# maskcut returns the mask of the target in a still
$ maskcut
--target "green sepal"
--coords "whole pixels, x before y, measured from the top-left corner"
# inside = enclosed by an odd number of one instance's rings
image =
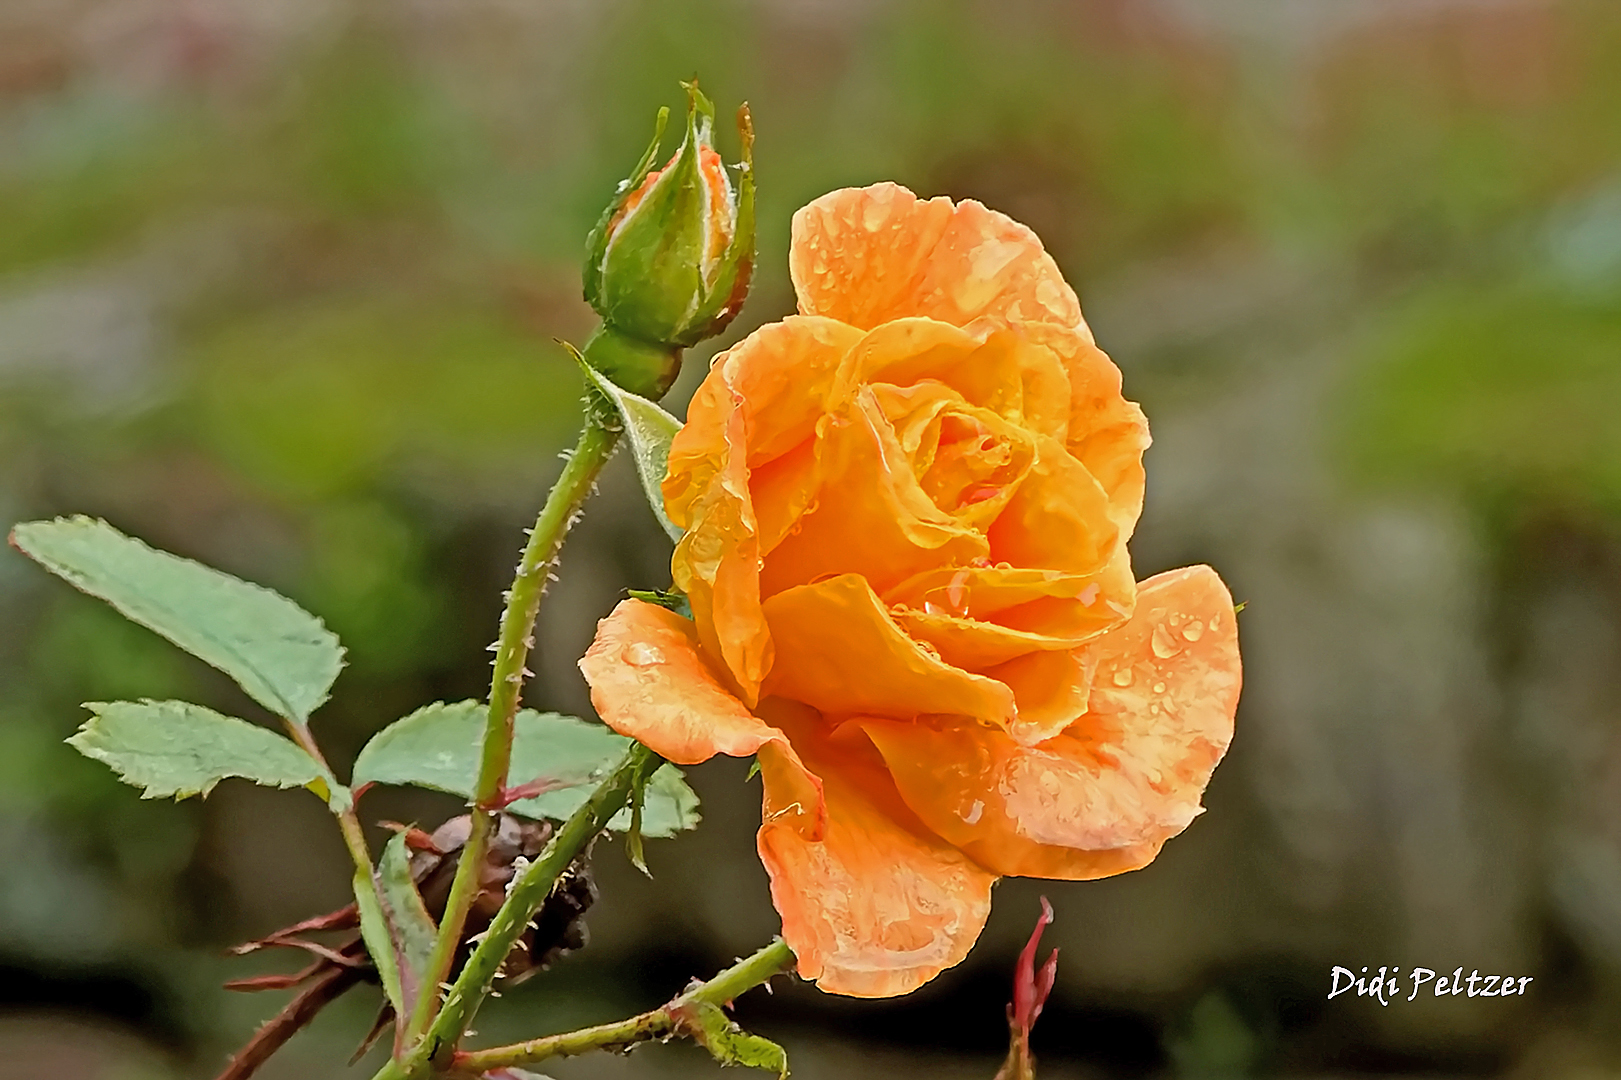
[[[721,334],[740,311],[751,281],[755,254],[756,213],[755,208],[755,182],[752,153],[754,137],[751,117],[746,104],[739,107],[738,122],[742,159],[737,167],[738,187],[735,222],[731,241],[715,272],[714,278],[706,286],[704,299],[693,316],[690,328],[673,342],[684,347]]]
[[[709,228],[705,213],[704,181],[700,169],[699,146],[710,141],[712,106],[694,87],[690,87],[686,135],[671,163],[655,178],[635,207],[621,214],[607,234],[601,259],[596,308],[604,320],[630,336],[653,342],[672,342],[687,327],[704,294],[702,263]]]
[[[649,505],[662,528],[674,541],[679,541],[685,533],[670,521],[665,511],[662,486],[668,467],[668,459],[673,439],[683,424],[655,403],[622,388],[591,366],[581,354],[570,346],[590,385],[612,407],[613,421],[618,424],[630,445],[639,478]]]
[[[667,609],[689,620],[693,618],[690,603],[685,593],[673,587],[669,590],[649,590],[627,589],[627,595],[631,598]]]
[[[586,269],[583,278],[585,300],[595,309],[599,303],[602,274],[602,264],[608,235],[615,220],[631,196],[642,184],[656,163],[670,113],[669,107],[661,107],[657,114],[654,136],[629,177],[618,184],[615,195],[588,236]]]

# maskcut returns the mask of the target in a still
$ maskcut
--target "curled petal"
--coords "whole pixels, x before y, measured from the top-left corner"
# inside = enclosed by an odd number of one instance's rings
[[[676,547],[671,562],[673,583],[687,595],[699,640],[746,703],[757,701],[758,688],[773,659],[772,642],[761,610],[758,529],[749,488],[744,443],[745,418],[742,409],[733,409],[727,416],[721,466],[689,511],[690,526]]]
[[[1089,335],[1046,324],[1023,328],[1032,339],[1047,346],[1065,364],[1071,396],[1065,444],[1070,453],[1088,469],[1106,495],[1112,519],[1128,539],[1143,507],[1145,476],[1141,458],[1151,442],[1147,421],[1139,405],[1123,398],[1121,372],[1092,341]]]
[[[780,656],[763,686],[761,695],[785,697],[834,715],[860,714],[909,718],[920,713],[946,712],[976,716],[995,723],[1010,723],[1014,714],[1013,694],[1002,683],[955,668],[906,635],[860,576],[848,574],[786,590],[765,601],[765,612]]]
[[[1012,321],[1040,321],[1084,329],[1079,302],[1032,230],[970,199],[954,205],[945,197],[923,200],[894,183],[880,183],[866,188],[837,190],[801,208],[793,218],[790,270],[802,313],[826,315],[865,329],[906,316],[925,316],[962,326],[983,315]]]
[[[987,670],[983,673],[1007,685],[1014,694],[1019,716],[1008,728],[1010,735],[1022,745],[1033,746],[1061,733],[1086,713],[1097,660],[1093,649],[1076,648],[1029,653]]]
[[[946,663],[970,671],[983,672],[1033,652],[1066,649],[1079,641],[1009,628],[994,622],[984,622],[936,611],[892,608],[890,614],[912,639],[929,644]]]
[[[1209,567],[1192,567],[1151,578],[1140,586],[1138,611],[1129,622],[1094,642],[1097,667],[1086,714],[1059,736],[1026,747],[1006,731],[943,717],[912,723],[863,719],[861,726],[879,749],[904,800],[931,828],[988,868],[1004,874],[1072,878],[1101,876],[1146,865],[1166,839],[1181,831],[1200,811],[1200,797],[1231,736],[1241,678],[1231,595]]]
[[[813,508],[807,510],[766,558],[761,577],[762,594],[769,596],[789,587],[832,574],[859,573],[879,588],[911,576],[927,566],[979,558],[988,550],[984,537],[937,507],[920,484],[899,441],[870,389],[858,392],[845,409],[824,419],[818,437],[817,485]]]
[[[1108,496],[1090,472],[1055,440],[1038,436],[1036,462],[1021,487],[989,530],[990,559],[1019,566],[1093,576],[1100,588],[1098,600],[1121,617],[1129,615],[1135,592],[1125,534],[1110,515]]]
[[[788,729],[822,782],[827,810],[826,829],[820,839],[810,839],[790,822],[773,813],[769,775],[766,815],[758,835],[758,849],[770,877],[773,900],[783,919],[783,937],[797,957],[799,973],[827,992],[859,997],[885,997],[908,993],[967,956],[988,915],[993,876],[923,827],[898,796],[875,755],[838,747],[783,714],[791,705],[767,714]]]
[[[627,598],[599,623],[596,636],[579,665],[591,689],[592,703],[606,725],[623,735],[638,740],[669,761],[685,765],[697,764],[717,754],[741,757],[756,754],[769,744],[785,760],[802,769],[784,734],[759,718],[721,684],[702,657],[692,622],[662,607]]]

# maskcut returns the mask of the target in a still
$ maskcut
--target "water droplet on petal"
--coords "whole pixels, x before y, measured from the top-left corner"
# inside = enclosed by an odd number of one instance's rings
[[[1123,687],[1129,687],[1134,679],[1130,668],[1122,668],[1114,672],[1112,677],[1112,681],[1116,686]]]
[[[975,800],[967,810],[960,815],[963,821],[967,824],[971,825],[976,824],[983,814],[984,806],[983,800]]]
[[[647,667],[665,662],[665,656],[661,650],[655,646],[640,642],[633,642],[623,647],[621,654],[623,659],[628,663],[637,667]]]
[[[1201,638],[1204,631],[1204,626],[1200,621],[1194,620],[1182,629],[1182,636],[1187,640],[1191,642],[1197,641]]]
[[[1151,639],[1151,647],[1154,654],[1161,659],[1169,658],[1178,654],[1182,646],[1177,642],[1168,626],[1162,623],[1155,627]]]
[[[1153,692],[1156,694],[1161,694],[1165,692],[1166,688],[1166,684],[1162,682],[1156,682],[1153,687]]]

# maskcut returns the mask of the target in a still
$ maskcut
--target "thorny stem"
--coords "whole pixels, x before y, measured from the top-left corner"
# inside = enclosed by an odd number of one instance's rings
[[[428,1030],[403,1060],[388,1062],[373,1080],[402,1080],[427,1076],[432,1069],[451,1067],[458,1042],[489,989],[501,965],[574,858],[626,804],[634,787],[644,781],[664,762],[644,746],[634,743],[619,767],[597,787],[588,800],[562,826],[536,860],[513,881],[505,901],[445,996],[443,1005]]]
[[[479,889],[478,873],[496,822],[508,776],[515,721],[529,652],[533,645],[533,629],[550,570],[585,498],[590,494],[595,478],[617,445],[619,429],[606,423],[601,405],[592,394],[581,436],[537,518],[507,597],[495,653],[490,699],[472,810],[471,832],[461,855],[406,1036],[412,1039],[433,1024],[439,1000],[437,988],[448,978],[469,911]]]
[[[617,1049],[678,1033],[682,1013],[697,1004],[712,1004],[722,1006],[752,988],[791,968],[795,958],[785,943],[779,939],[704,983],[692,987],[661,1008],[620,1021],[499,1047],[455,1054],[452,1066],[456,1073],[475,1077],[500,1068],[533,1064],[556,1057],[577,1055],[595,1049]]]

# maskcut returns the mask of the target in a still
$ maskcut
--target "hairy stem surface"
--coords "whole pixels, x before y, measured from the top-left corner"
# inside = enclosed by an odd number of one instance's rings
[[[605,828],[609,820],[625,806],[635,785],[642,783],[664,762],[645,747],[635,743],[619,766],[557,832],[542,853],[510,886],[508,897],[462,969],[426,1033],[402,1060],[388,1062],[373,1080],[410,1080],[428,1075],[431,1070],[450,1067],[460,1039],[489,990],[500,967],[532,917],[539,910],[576,856]]]
[[[456,1054],[452,1065],[457,1072],[476,1076],[502,1067],[533,1065],[551,1058],[576,1055],[595,1049],[617,1049],[678,1033],[682,1014],[699,1003],[723,1006],[746,991],[791,968],[795,956],[780,939],[703,983],[693,987],[660,1008],[625,1020],[494,1048]]]
[[[586,422],[576,446],[542,508],[524,550],[506,602],[497,643],[487,719],[473,804],[470,835],[460,859],[407,1034],[414,1038],[433,1024],[439,1000],[438,987],[448,978],[470,908],[479,889],[478,877],[507,783],[515,720],[526,670],[525,663],[534,642],[533,629],[549,573],[566,536],[601,469],[616,447],[620,432],[606,425],[597,402],[588,402]]]

